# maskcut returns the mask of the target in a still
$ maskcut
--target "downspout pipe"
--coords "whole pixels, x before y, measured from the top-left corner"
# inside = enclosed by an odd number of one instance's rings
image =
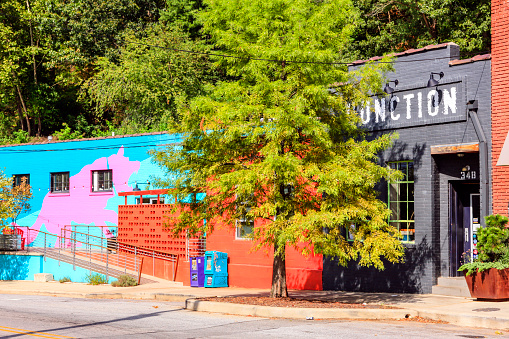
[[[471,120],[479,141],[479,155],[481,178],[480,177],[481,191],[481,215],[486,216],[489,214],[489,175],[488,171],[489,171],[488,149],[487,140],[485,134],[483,130],[477,114],[478,106],[478,100],[469,100],[467,104],[468,113]],[[482,226],[485,226],[484,218],[481,218],[481,222]]]

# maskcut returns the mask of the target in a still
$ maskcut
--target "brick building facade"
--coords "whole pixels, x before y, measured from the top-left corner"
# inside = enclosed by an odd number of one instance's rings
[[[400,229],[406,249],[405,263],[393,265],[387,263],[385,271],[359,267],[353,262],[345,269],[332,260],[324,259],[323,290],[346,290],[421,293],[430,293],[439,276],[456,276],[463,252],[473,249],[472,232],[480,225],[483,216],[491,213],[490,173],[491,169],[491,78],[490,55],[484,55],[461,61],[459,47],[452,42],[404,52],[396,55],[393,74],[388,74],[388,80],[399,80],[399,84],[392,94],[374,96],[372,102],[361,111],[361,118],[366,128],[375,136],[384,133],[396,133],[400,136],[394,141],[394,145],[380,156],[381,163],[401,170],[407,175],[398,182],[380,184],[378,188],[382,198],[393,212],[390,223]],[[439,83],[428,88],[430,75]],[[356,62],[352,67],[362,67],[364,61]]]
[[[493,170],[492,174],[493,186],[493,213],[508,215],[509,189],[509,167],[505,166],[496,166],[498,160],[509,128],[509,101],[506,96],[509,89],[509,55],[508,51],[509,41],[509,5],[507,1],[499,0],[492,0],[491,4],[492,24],[492,156],[492,160]]]

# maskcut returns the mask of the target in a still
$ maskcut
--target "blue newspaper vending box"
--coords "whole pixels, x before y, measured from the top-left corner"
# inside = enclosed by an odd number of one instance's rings
[[[216,251],[205,251],[205,267],[204,271],[205,275],[205,287],[228,287],[228,277],[227,262],[228,258],[227,253]]]
[[[191,257],[190,260],[190,286],[193,287],[204,287],[204,283],[205,279],[204,269],[205,257]]]

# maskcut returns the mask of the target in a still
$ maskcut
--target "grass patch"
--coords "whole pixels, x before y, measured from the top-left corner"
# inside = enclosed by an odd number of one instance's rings
[[[111,285],[115,287],[125,287],[136,286],[138,285],[136,280],[132,276],[124,274],[119,276],[118,280],[112,282]]]
[[[70,277],[66,276],[67,277],[64,277],[60,279],[59,280],[60,283],[71,282],[71,281]]]
[[[85,276],[85,280],[88,284],[93,285],[107,284],[108,282],[108,280],[105,275],[97,273],[93,273]]]

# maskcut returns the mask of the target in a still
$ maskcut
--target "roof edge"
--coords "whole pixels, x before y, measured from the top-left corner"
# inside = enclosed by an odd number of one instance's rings
[[[53,141],[37,142],[17,144],[0,145],[0,148],[9,147],[29,146],[32,145],[44,145],[61,143],[72,142],[87,141],[91,141],[109,139],[118,139],[130,137],[147,136],[152,135],[156,135],[169,134],[168,130],[161,132],[152,132],[133,134],[121,135],[109,136],[89,138],[74,139],[68,140],[59,140]]]
[[[481,61],[491,60],[491,54],[484,54],[480,55],[477,55],[473,57],[466,59],[457,60],[453,60],[449,61],[449,66],[453,66]]]
[[[451,46],[459,47],[460,46],[453,42],[448,42],[440,44],[432,45],[428,45],[424,47],[416,49],[410,49],[400,52],[391,53],[386,56],[395,57],[405,56],[409,55],[423,52],[433,50],[444,48]],[[372,61],[380,60],[383,56],[376,56],[365,60],[356,60],[349,64],[349,66],[355,66],[363,64]]]

